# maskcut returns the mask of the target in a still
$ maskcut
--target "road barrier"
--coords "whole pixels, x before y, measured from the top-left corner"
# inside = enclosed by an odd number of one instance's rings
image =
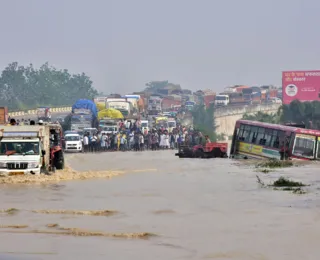
[[[35,110],[18,111],[14,112],[10,112],[7,114],[11,117],[18,116],[22,116],[35,115],[37,114],[37,110],[33,109]],[[56,113],[71,112],[72,107],[57,107],[55,108],[50,108],[51,112],[52,113]]]

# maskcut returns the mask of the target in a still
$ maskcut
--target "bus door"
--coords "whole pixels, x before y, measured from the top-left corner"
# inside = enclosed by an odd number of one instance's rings
[[[316,155],[316,159],[319,160],[320,158],[320,138],[318,135],[317,140],[317,144],[316,151],[317,151]]]
[[[233,154],[235,154],[237,149],[237,145],[239,133],[239,126],[236,126],[234,130],[232,141],[232,142],[230,150],[230,155]]]
[[[294,142],[294,132],[285,132],[284,141],[283,154],[284,158],[282,159],[287,159],[291,154],[292,147]]]

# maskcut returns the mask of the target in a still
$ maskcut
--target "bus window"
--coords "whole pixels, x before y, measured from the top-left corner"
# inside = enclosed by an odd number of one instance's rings
[[[240,129],[238,133],[238,140],[241,141],[242,141],[242,138],[244,130],[244,126],[242,123],[240,126]]]
[[[264,139],[262,145],[266,146],[270,146],[271,141],[272,137],[272,130],[270,129],[266,129]]]
[[[255,143],[256,137],[257,139],[258,131],[258,127],[256,126],[252,126],[251,129],[249,140],[250,143]]]
[[[315,137],[313,136],[308,137],[310,138],[299,137],[299,135],[297,135],[295,139],[295,143],[293,149],[293,154],[299,156],[308,158],[312,158],[314,157],[315,147]]]
[[[249,142],[250,133],[251,129],[251,126],[247,125],[245,125],[245,128],[243,133],[243,137],[245,142]]]
[[[256,144],[260,144],[261,145],[263,141],[265,133],[265,129],[266,128],[260,127],[259,126],[258,133],[256,140]]]
[[[280,140],[280,131],[276,130],[273,130],[272,134],[272,138],[271,141],[270,146],[274,148],[279,148]]]

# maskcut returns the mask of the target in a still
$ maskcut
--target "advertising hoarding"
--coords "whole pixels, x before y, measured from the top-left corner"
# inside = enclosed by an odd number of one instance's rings
[[[302,102],[309,101],[320,101],[320,70],[314,70],[310,71],[286,71],[282,72],[282,94],[283,104],[290,104],[294,100],[298,100]]]

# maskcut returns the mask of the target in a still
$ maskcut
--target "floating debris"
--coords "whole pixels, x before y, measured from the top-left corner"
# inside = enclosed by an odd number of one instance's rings
[[[148,239],[151,237],[156,236],[155,234],[151,233],[144,232],[138,233],[109,233],[92,231],[84,230],[76,228],[60,228],[57,230],[14,230],[0,231],[1,232],[9,233],[28,234],[38,234],[59,235],[73,236],[78,237],[78,236],[85,237],[113,237],[117,238],[136,239]]]
[[[9,228],[7,229],[11,228],[12,230],[12,228],[15,229],[21,229],[30,227],[27,225],[0,225],[0,228]]]
[[[15,214],[19,212],[19,210],[15,208],[11,208],[7,209],[4,209],[0,210],[0,213],[3,213],[11,215]]]
[[[31,211],[35,213],[48,214],[58,214],[77,215],[82,215],[99,216],[109,216],[113,215],[117,213],[117,211],[105,210],[33,210]]]

